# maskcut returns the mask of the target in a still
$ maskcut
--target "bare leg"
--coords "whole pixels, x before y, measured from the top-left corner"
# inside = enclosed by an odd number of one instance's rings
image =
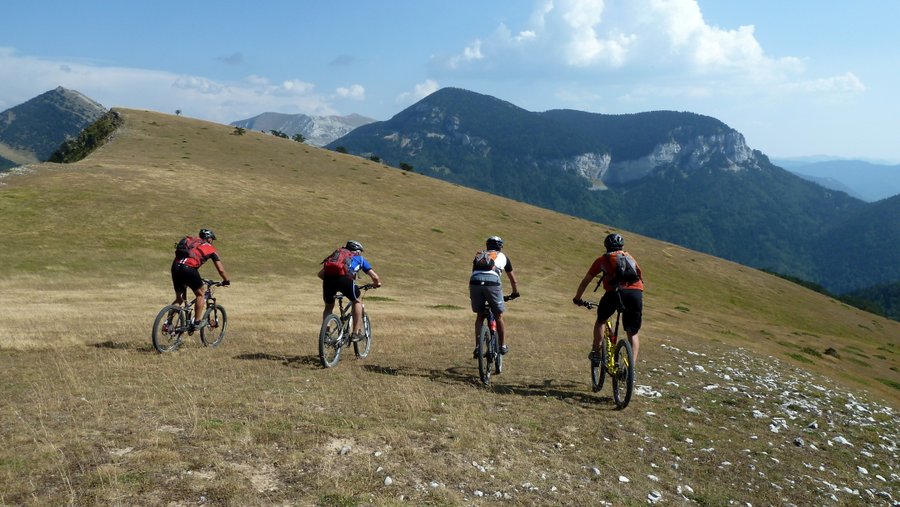
[[[640,342],[638,334],[630,335],[629,333],[629,339],[632,345],[633,359],[634,365],[637,365],[639,346],[640,346]]]

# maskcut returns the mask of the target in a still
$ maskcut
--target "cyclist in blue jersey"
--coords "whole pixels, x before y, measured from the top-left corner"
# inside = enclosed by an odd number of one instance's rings
[[[359,300],[360,292],[354,281],[359,271],[366,273],[372,280],[374,287],[381,287],[381,280],[367,259],[362,256],[363,246],[358,241],[349,240],[343,249],[339,249],[335,254],[342,250],[349,250],[349,258],[346,263],[346,267],[339,273],[330,272],[329,264],[325,264],[318,274],[319,278],[323,280],[323,297],[325,305],[323,313],[323,320],[333,312],[336,292],[341,292],[352,304],[353,327],[351,341],[359,341],[362,337],[362,330],[363,322],[362,315],[363,309],[362,304]]]
[[[511,261],[501,252],[503,245],[503,240],[497,236],[492,236],[486,240],[486,250],[479,253],[473,262],[473,268],[469,284],[471,305],[472,309],[477,315],[475,323],[475,337],[476,347],[472,354],[474,358],[478,359],[478,336],[485,317],[483,310],[485,303],[489,304],[496,318],[498,340],[500,345],[500,354],[506,354],[509,348],[505,341],[505,324],[503,316],[505,308],[501,283],[501,273],[505,272],[510,281],[512,291],[510,298],[519,298],[517,279],[512,267]],[[482,260],[486,260],[486,265],[482,265]]]

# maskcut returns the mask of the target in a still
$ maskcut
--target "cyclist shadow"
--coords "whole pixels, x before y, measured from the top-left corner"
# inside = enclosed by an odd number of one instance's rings
[[[279,362],[284,366],[293,367],[314,367],[318,370],[321,366],[319,357],[314,355],[298,356],[292,356],[263,353],[249,353],[235,356],[235,359],[248,360],[265,360]]]
[[[601,402],[610,404],[610,410],[616,409],[611,396],[599,396],[582,390],[583,386],[572,383],[556,383],[551,379],[545,380],[540,384],[530,384],[520,385],[499,383],[498,375],[487,389],[499,394],[509,395],[551,397],[566,401],[591,405],[596,405]],[[433,381],[472,386],[480,388],[484,387],[470,367],[452,367],[444,370],[412,368],[372,365],[362,366],[365,370],[381,374],[395,376],[404,376],[425,378]]]
[[[106,341],[92,344],[89,345],[93,347],[114,350],[133,350],[137,352],[147,353],[156,352],[153,346],[148,344],[138,345],[133,343],[123,342],[117,342],[110,340]]]

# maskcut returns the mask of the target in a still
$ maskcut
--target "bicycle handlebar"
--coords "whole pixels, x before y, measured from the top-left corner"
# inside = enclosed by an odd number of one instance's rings
[[[600,305],[598,304],[600,303],[595,303],[588,301],[584,301],[582,300],[579,305],[580,306],[586,307],[588,309],[593,309]]]
[[[360,290],[364,290],[365,291],[369,290],[373,290],[377,288],[374,284],[370,283],[358,287]]]
[[[216,281],[209,279],[202,279],[203,283],[210,287],[212,287],[225,286],[223,282],[224,281]]]

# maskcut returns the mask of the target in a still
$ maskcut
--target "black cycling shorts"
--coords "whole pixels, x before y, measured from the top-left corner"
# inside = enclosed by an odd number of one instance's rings
[[[174,290],[178,293],[184,293],[186,286],[191,288],[192,292],[202,288],[203,282],[198,269],[192,268],[180,263],[173,263],[171,269],[172,278]]]
[[[323,299],[326,304],[333,304],[335,300],[335,294],[338,292],[342,293],[346,298],[352,302],[356,301],[360,294],[359,288],[355,284],[353,278],[346,276],[326,276],[323,280]]]
[[[622,325],[626,332],[631,335],[638,334],[642,324],[642,299],[643,291],[636,289],[619,289],[618,291],[625,309],[622,316]],[[609,290],[602,297],[597,308],[597,318],[601,321],[605,321],[611,317],[618,309],[619,301],[616,290]]]

